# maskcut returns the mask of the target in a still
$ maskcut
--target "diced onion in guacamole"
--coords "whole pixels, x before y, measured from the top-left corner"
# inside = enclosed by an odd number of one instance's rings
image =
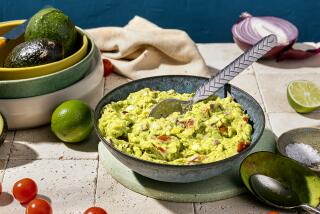
[[[152,117],[148,117],[149,112],[154,105],[160,101],[167,98],[175,98],[185,100],[191,99],[192,94],[180,94],[172,90],[168,91],[154,91],[148,88],[132,93],[124,100],[107,104],[104,108],[98,125],[100,132],[104,138],[111,142],[114,147],[128,154],[144,160],[160,163],[179,165],[207,163],[224,159],[234,155],[246,148],[250,143],[252,131],[252,126],[248,123],[249,117],[244,111],[240,104],[236,103],[232,97],[221,98],[216,97],[194,104],[191,110],[183,114],[175,112],[165,118],[156,119]]]

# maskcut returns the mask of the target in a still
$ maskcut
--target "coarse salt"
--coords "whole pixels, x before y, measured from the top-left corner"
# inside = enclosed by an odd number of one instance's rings
[[[314,149],[314,148],[307,144],[299,143],[291,143],[293,144],[288,144],[285,149],[288,156],[289,157],[299,162],[309,166],[319,163],[320,163],[320,155],[317,150]]]

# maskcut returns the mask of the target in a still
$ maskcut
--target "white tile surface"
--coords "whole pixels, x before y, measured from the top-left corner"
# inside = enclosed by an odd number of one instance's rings
[[[7,162],[7,160],[0,160],[0,182],[2,182],[3,176],[4,175]],[[1,205],[1,201],[0,203]]]
[[[309,71],[299,72],[298,71],[282,72],[279,71],[278,73],[266,72],[260,72],[262,73],[257,72],[256,76],[257,76],[258,83],[266,109],[267,113],[273,112],[271,113],[278,112],[295,112],[293,108],[288,104],[287,97],[286,93],[288,84],[292,81],[297,80],[309,80],[319,84],[320,82],[320,72]]]
[[[260,202],[248,193],[248,194],[241,195],[237,197],[232,198],[220,201],[213,202],[207,203],[197,203],[195,204],[196,208],[196,213],[199,214],[205,214],[209,213],[220,214],[266,214],[270,211],[272,210],[279,211],[279,213],[283,214],[292,213],[296,213],[294,212],[286,212],[282,210],[279,210],[266,206]]]
[[[11,159],[97,159],[98,157],[97,151],[98,139],[93,131],[89,138],[80,143],[64,143],[54,136],[50,129],[50,125],[37,128],[18,131],[16,132],[13,145],[11,151]]]
[[[235,45],[236,44],[228,43],[219,43],[217,44],[198,44],[198,48],[207,65],[213,69],[214,71],[220,70],[226,66],[234,60],[244,52]],[[253,73],[253,70],[250,66],[247,70],[243,71],[243,73]]]
[[[31,162],[24,160],[10,160],[7,167],[3,180],[3,190],[9,192],[10,192],[13,185],[16,181],[22,178],[29,177],[36,181],[38,188],[38,194],[51,201],[54,213],[61,214],[81,214],[89,207],[93,205],[94,199],[97,164],[98,164],[96,160],[36,160]],[[24,213],[26,209],[19,204],[15,199],[13,202],[6,206],[0,206],[0,214]]]
[[[123,214],[135,214],[139,213],[154,214],[193,214],[193,208],[192,203],[177,203],[162,201],[157,200],[143,196],[132,191],[127,189],[112,178],[106,171],[100,163],[99,165],[97,186],[96,199],[96,205],[102,207],[106,209],[108,213]]]
[[[279,136],[283,133],[291,129],[302,127],[316,127],[320,128],[320,112],[313,112],[315,113],[308,114],[288,113],[270,113],[269,116],[271,125],[274,132],[277,136]]]

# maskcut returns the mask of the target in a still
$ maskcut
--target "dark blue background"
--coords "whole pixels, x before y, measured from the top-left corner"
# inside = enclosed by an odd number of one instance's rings
[[[123,26],[135,15],[140,15],[165,28],[177,28],[185,30],[196,42],[231,42],[232,38],[230,29],[237,20],[240,13],[246,11],[258,16],[269,15],[281,17],[290,21],[298,27],[300,34],[299,41],[320,41],[320,19],[318,14],[320,10],[320,0],[237,0],[233,1],[229,0],[99,0],[0,0],[0,21],[27,18],[31,16],[45,5],[51,5],[60,9],[70,16],[77,25],[83,28],[87,28],[101,26]]]

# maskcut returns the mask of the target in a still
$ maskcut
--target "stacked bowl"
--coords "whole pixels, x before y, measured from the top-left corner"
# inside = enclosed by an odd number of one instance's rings
[[[71,99],[78,99],[86,101],[93,109],[103,94],[103,87],[104,83],[103,76],[103,67],[100,53],[93,41],[83,30],[77,27],[77,41],[76,50],[68,57],[58,61],[42,65],[18,68],[6,68],[2,67],[5,57],[13,48],[24,40],[23,35],[16,39],[10,41],[5,45],[0,48],[0,112],[6,117],[9,129],[28,128],[42,125],[49,123],[52,112],[61,102]],[[24,22],[23,20],[0,22],[0,36],[9,31],[16,26]]]

